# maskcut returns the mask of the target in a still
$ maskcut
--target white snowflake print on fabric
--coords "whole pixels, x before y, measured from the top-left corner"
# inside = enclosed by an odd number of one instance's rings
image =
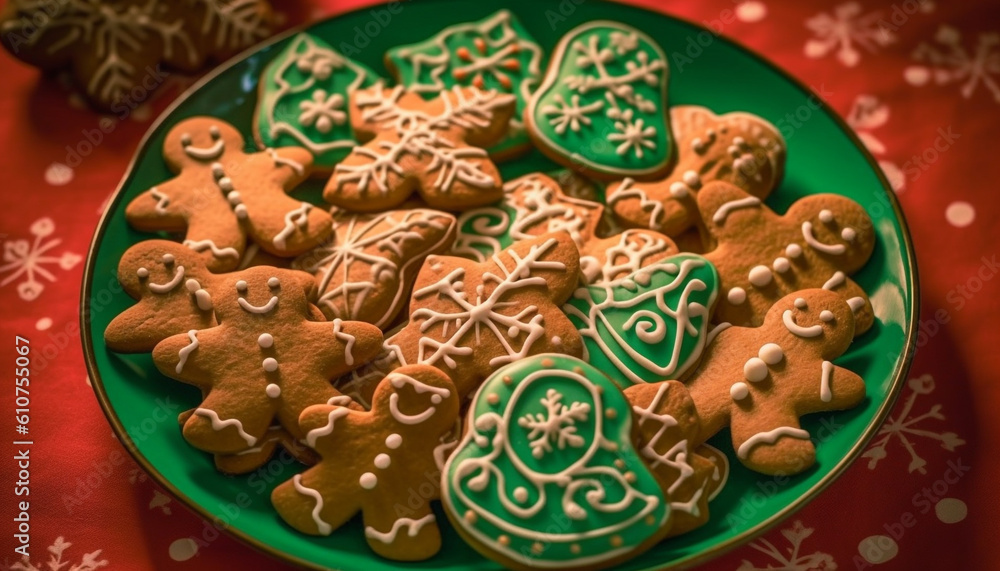
[[[888,152],[885,144],[874,135],[872,131],[886,124],[890,116],[890,108],[872,95],[861,94],[857,96],[845,118],[847,123],[855,132],[871,153],[877,157],[884,155]],[[901,168],[894,162],[879,158],[878,163],[895,192],[899,192],[905,189],[905,175]]]
[[[833,571],[837,569],[837,565],[832,555],[818,551],[807,554],[802,554],[802,542],[813,534],[814,529],[805,527],[801,521],[795,521],[791,527],[783,529],[780,532],[789,543],[789,547],[781,550],[765,537],[751,543],[750,547],[770,557],[765,566],[760,566],[748,560],[743,560],[737,571],[764,571],[771,570],[794,571]]]
[[[45,288],[44,280],[55,283],[57,279],[48,266],[56,265],[63,270],[69,270],[76,266],[82,259],[80,255],[67,251],[59,255],[53,255],[48,253],[61,244],[62,240],[58,238],[47,240],[55,231],[55,225],[51,218],[43,217],[34,222],[29,230],[33,237],[28,239],[7,239],[3,245],[3,262],[0,266],[0,288],[19,280],[17,287],[18,295],[25,301],[36,300]]]
[[[528,437],[534,458],[541,458],[546,452],[551,452],[553,442],[560,449],[564,449],[567,445],[576,449],[584,445],[584,438],[576,433],[576,421],[585,422],[590,411],[590,404],[586,403],[574,402],[568,407],[560,402],[564,396],[554,389],[549,389],[546,394],[540,401],[546,409],[546,413],[527,414],[518,419],[518,425],[529,430]]]
[[[936,85],[947,85],[960,82],[960,92],[965,99],[971,98],[980,84],[991,93],[994,101],[1000,104],[1000,33],[995,32],[980,34],[974,46],[967,47],[963,42],[962,34],[954,28],[944,25],[939,28],[934,38],[935,44],[923,42],[913,51],[913,59],[921,63],[908,67],[904,72],[904,79],[913,86],[921,86],[933,81]]]
[[[934,391],[935,383],[932,375],[927,374],[908,380],[908,386],[911,391],[898,414],[888,419],[880,430],[876,438],[862,456],[869,459],[868,468],[873,470],[882,459],[886,458],[888,446],[894,439],[898,439],[902,447],[906,449],[911,459],[908,469],[909,473],[918,472],[926,474],[926,461],[917,452],[912,438],[918,437],[936,441],[946,450],[951,451],[966,443],[953,432],[936,432],[922,427],[924,422],[931,419],[938,420],[945,420],[945,416],[941,413],[942,405],[936,404],[922,414],[911,416],[915,404],[919,396],[928,395]]]
[[[859,47],[874,53],[879,47],[888,45],[896,41],[897,37],[890,29],[879,24],[883,14],[877,11],[865,13],[858,2],[848,2],[836,6],[832,13],[824,12],[808,19],[804,25],[811,30],[815,37],[808,40],[804,47],[804,52],[807,57],[817,59],[836,51],[836,59],[846,66],[853,67],[859,63],[861,57]]]
[[[24,557],[19,561],[14,563],[9,567],[13,571],[91,571],[108,566],[109,562],[104,559],[100,559],[101,549],[83,555],[79,562],[74,563],[71,559],[64,560],[63,553],[73,545],[65,540],[61,535],[47,549],[50,558],[44,563],[33,564],[28,557]]]
[[[163,515],[171,515],[172,511],[170,506],[172,499],[158,490],[153,490],[153,496],[149,503],[148,508],[151,510],[159,509]]]

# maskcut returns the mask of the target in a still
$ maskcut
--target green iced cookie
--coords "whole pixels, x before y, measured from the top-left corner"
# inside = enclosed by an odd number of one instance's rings
[[[507,565],[522,567],[577,569],[604,566],[626,558],[655,543],[666,532],[670,509],[658,484],[632,445],[632,409],[619,388],[598,370],[580,359],[554,354],[544,354],[517,361],[496,371],[479,389],[468,413],[468,431],[443,469],[442,496],[446,512],[463,537],[484,554]]]
[[[369,86],[379,79],[376,73],[341,54],[317,37],[302,33],[293,38],[287,48],[265,67],[262,75],[254,125],[255,135],[261,147],[301,146],[315,155],[314,167],[321,170],[329,170],[347,155],[357,143],[348,115],[350,94],[355,90]]]
[[[641,269],[618,281],[578,289],[563,309],[584,339],[587,360],[610,377],[623,388],[635,383],[680,379],[697,362],[707,342],[709,321],[718,294],[719,278],[715,267],[703,257],[691,254],[679,254]]]

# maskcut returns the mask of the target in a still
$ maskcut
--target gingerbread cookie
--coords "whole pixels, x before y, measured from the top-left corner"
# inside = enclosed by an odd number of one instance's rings
[[[145,231],[186,231],[185,244],[202,254],[208,267],[215,271],[231,270],[239,264],[248,236],[265,251],[281,256],[289,257],[301,254],[322,242],[330,233],[330,217],[326,212],[308,203],[290,198],[286,193],[308,176],[312,158],[307,151],[297,148],[268,149],[259,153],[244,153],[243,137],[232,125],[212,117],[195,117],[181,122],[169,131],[164,142],[164,157],[168,165],[178,176],[154,187],[132,200],[126,210],[126,218],[137,229]]]
[[[530,100],[524,114],[525,125],[536,146],[554,161],[598,179],[611,180],[629,176],[644,179],[658,178],[668,173],[674,153],[669,114],[666,107],[668,66],[666,55],[653,39],[640,31],[621,23],[606,21],[595,21],[578,26],[562,37],[553,54],[543,82]]]
[[[799,417],[811,413],[851,408],[861,402],[865,395],[865,383],[858,375],[831,362],[846,351],[854,336],[854,311],[837,293],[821,289],[809,289],[792,293],[778,300],[766,314],[763,324],[757,328],[728,327],[706,349],[701,366],[686,383],[701,420],[700,439],[707,439],[728,425],[731,430],[733,447],[740,462],[760,473],[788,475],[803,471],[815,463],[815,448],[809,433],[800,426]]]
[[[512,94],[516,99],[515,112],[505,136],[487,149],[492,157],[508,157],[528,149],[530,142],[520,118],[532,91],[541,78],[540,66],[542,50],[515,16],[506,10],[501,10],[481,20],[450,26],[423,42],[392,48],[386,53],[385,62],[393,77],[410,91],[429,97],[435,97],[441,92],[456,86],[494,89],[499,92]]]
[[[347,102],[354,91],[368,87],[379,79],[377,74],[363,65],[341,54],[321,39],[302,32],[294,37],[286,48],[264,68],[261,78],[254,127],[255,138],[261,148],[288,146],[301,146],[313,154],[315,169],[328,172],[358,144],[348,115]]]
[[[187,2],[156,0],[132,0],[43,2],[36,0],[9,0],[0,17],[0,36],[6,49],[18,59],[45,70],[68,68],[88,99],[99,109],[119,113],[147,97],[148,90],[163,82],[168,73],[160,68],[162,64],[187,72],[198,70],[210,59],[221,61],[258,42],[269,34],[271,25],[271,10],[266,0],[194,0]]]
[[[796,290],[821,287],[839,293],[855,311],[855,334],[862,334],[874,323],[874,313],[866,293],[847,276],[863,267],[874,250],[875,236],[871,219],[861,206],[848,198],[832,194],[810,195],[795,202],[784,215],[778,216],[758,199],[727,183],[712,183],[699,193],[698,204],[705,226],[718,245],[715,249],[705,255],[719,271],[723,296],[714,318],[717,323],[726,322],[736,325],[761,325],[767,311],[775,301]]]
[[[393,321],[405,304],[421,264],[428,255],[440,253],[448,249],[454,240],[456,221],[453,215],[430,209],[397,210],[374,214],[353,214],[333,208],[332,241],[296,259],[292,266],[315,274],[319,293],[317,304],[330,319],[337,318],[367,322],[384,329]]]
[[[167,338],[155,347],[152,360],[164,375],[201,388],[205,396],[203,401],[184,425],[183,433],[186,440],[195,447],[209,452],[231,454],[254,447],[265,435],[275,418],[295,439],[304,437],[298,428],[298,415],[309,405],[331,401],[342,402],[346,398],[332,387],[331,381],[378,354],[382,339],[381,331],[373,325],[336,319],[332,323],[308,321],[311,316],[307,293],[315,288],[312,276],[302,272],[257,266],[237,273],[226,274],[212,297],[220,325],[209,329],[194,330]]]
[[[776,128],[764,119],[748,113],[738,112],[716,115],[704,107],[686,105],[672,108],[671,115],[674,132],[677,139],[678,159],[669,176],[660,180],[643,183],[630,178],[610,184],[607,190],[607,203],[619,223],[626,227],[647,228],[660,231],[672,237],[680,236],[687,229],[702,226],[695,197],[702,187],[714,181],[724,181],[735,185],[763,200],[775,188],[783,175],[786,147],[784,140]]]
[[[597,369],[579,359],[551,354],[532,356],[497,370],[483,385],[470,406],[466,434],[446,464],[442,477],[442,498],[447,516],[464,539],[481,554],[512,568],[598,569],[622,562],[656,543],[668,531],[672,510],[657,481],[642,460],[632,441],[634,425],[630,405],[620,390]]]
[[[350,117],[355,134],[367,143],[354,149],[348,157],[338,164],[324,191],[324,198],[330,203],[354,211],[373,212],[386,210],[401,205],[415,190],[430,207],[451,210],[462,210],[495,202],[502,197],[501,176],[483,148],[497,142],[504,134],[515,107],[515,96],[474,88],[456,88],[441,91],[436,98],[425,101],[419,94],[405,91],[401,85],[388,90],[379,81],[371,88],[354,92],[350,99]]]
[[[360,511],[363,515],[366,541],[373,551],[386,558],[399,561],[417,561],[432,557],[441,547],[441,537],[430,502],[439,495],[437,457],[440,440],[450,434],[459,415],[459,398],[449,378],[431,366],[415,365],[401,368],[389,374],[378,386],[370,412],[357,411],[338,406],[322,405],[311,406],[302,412],[299,423],[307,444],[317,450],[322,458],[318,464],[275,488],[270,497],[280,516],[295,529],[313,535],[329,535]],[[415,479],[433,477],[431,494],[421,493],[421,502],[411,500]]]
[[[601,370],[623,388],[632,384],[682,378],[697,362],[707,342],[709,321],[718,290],[719,279],[714,267],[706,259],[696,255],[680,254],[641,269],[620,280],[578,289],[563,309],[583,338],[587,361]]]
[[[254,446],[233,454],[214,454],[214,462],[217,470],[227,475],[238,475],[250,473],[267,464],[275,454],[287,454],[289,458],[308,466],[314,465],[318,461],[318,457],[315,452],[293,437],[278,424],[273,424]],[[182,413],[178,417],[179,426],[182,430],[184,425],[193,415],[196,409],[191,409]],[[351,400],[345,397],[340,399],[346,406]]]

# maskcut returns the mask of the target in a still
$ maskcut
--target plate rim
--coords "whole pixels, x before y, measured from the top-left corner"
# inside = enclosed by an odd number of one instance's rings
[[[704,24],[685,17],[626,2],[621,2],[623,7],[639,10],[677,21],[696,29],[698,33],[707,32],[743,51],[817,102],[820,110],[829,116],[861,154],[878,179],[899,225],[903,248],[900,252],[910,268],[905,274],[912,301],[906,316],[906,332],[902,354],[896,362],[886,398],[852,447],[821,480],[802,493],[798,498],[761,523],[706,550],[678,560],[659,569],[687,569],[717,558],[765,534],[815,499],[853,464],[884,423],[897,401],[915,355],[921,300],[918,268],[911,233],[897,196],[877,161],[845,119],[809,85],[743,42],[728,35],[719,34]],[[82,278],[80,313],[81,340],[87,372],[102,412],[125,449],[135,462],[160,485],[200,517],[210,521],[218,516],[179,490],[141,454],[110,403],[97,367],[88,308],[98,247],[109,229],[111,215],[122,200],[126,186],[134,175],[136,164],[151,138],[178,107],[219,76],[257,52],[330,20],[377,7],[379,3],[336,12],[291,28],[244,50],[209,71],[173,100],[147,128],[112,195],[108,200],[92,237]],[[268,557],[309,569],[326,570],[331,568],[278,549],[243,531],[228,525],[222,531]],[[443,3],[456,0],[436,0]]]

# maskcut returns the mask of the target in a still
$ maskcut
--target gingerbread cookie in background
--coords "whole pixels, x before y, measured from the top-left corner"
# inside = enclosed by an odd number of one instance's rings
[[[316,303],[328,318],[362,321],[387,329],[406,304],[417,273],[426,256],[445,252],[454,243],[456,223],[455,217],[447,213],[429,209],[396,210],[375,214],[354,214],[334,208],[331,213],[333,222],[330,241],[297,258],[292,266],[315,274],[319,296]]]
[[[867,295],[858,284],[846,277],[864,267],[874,250],[875,236],[871,218],[858,203],[833,193],[811,195],[794,202],[784,215],[777,215],[758,199],[727,183],[718,182],[707,186],[698,194],[698,204],[704,224],[718,247],[705,255],[717,268],[721,281],[722,298],[714,316],[714,322],[755,326],[761,324],[770,306],[784,296],[797,290],[822,287],[840,294],[855,312],[855,334],[862,334],[874,324],[874,313]]]
[[[582,272],[587,283],[600,283],[614,280],[676,252],[677,248],[669,238],[658,233],[645,230],[630,230],[615,236],[599,239],[598,232],[603,220],[604,206],[600,203],[567,196],[553,179],[541,173],[532,173],[504,183],[504,202],[493,206],[478,208],[464,212],[459,218],[459,229],[453,254],[482,262],[497,252],[519,241],[558,231],[567,231],[580,251]]]
[[[629,401],[602,372],[582,360],[561,355],[545,354],[523,359],[495,371],[476,394],[468,413],[466,432],[454,453],[449,457],[442,475],[442,498],[446,514],[464,540],[483,555],[511,568],[601,569],[626,560],[652,546],[668,532],[673,511],[658,482],[633,445],[634,422]]]
[[[708,326],[718,291],[719,277],[711,263],[697,255],[679,254],[638,270],[619,280],[578,289],[562,308],[583,339],[585,350],[584,358],[623,388],[635,383],[649,383],[669,379],[682,379],[697,363],[708,341]]]
[[[720,490],[725,481],[721,474],[728,472],[727,463],[721,469],[715,459],[701,455],[702,448],[697,446],[700,422],[694,403],[683,384],[676,381],[661,381],[630,386],[623,391],[632,408],[639,435],[638,448],[643,459],[659,482],[674,514],[668,536],[680,535],[705,524],[709,518],[709,502]]]
[[[302,32],[292,38],[288,46],[267,65],[262,72],[253,129],[256,141],[261,148],[289,146],[301,146],[313,155],[315,171],[328,172],[358,144],[348,114],[348,100],[354,91],[368,87],[379,80],[379,76],[362,64],[343,55],[319,38]]]
[[[145,231],[186,232],[184,243],[202,254],[207,265],[215,272],[236,269],[245,250],[247,236],[266,252],[279,256],[290,257],[302,254],[323,241],[330,233],[330,217],[324,210],[289,196],[287,192],[308,177],[312,155],[300,148],[269,149],[258,153],[244,153],[241,133],[230,124],[212,117],[196,117],[182,121],[169,131],[164,142],[164,157],[168,165],[178,176],[155,186],[132,200],[126,209],[126,217],[133,227]]]
[[[847,350],[854,336],[855,320],[853,310],[838,294],[822,289],[807,289],[787,295],[774,304],[759,327],[728,327],[706,349],[702,363],[686,383],[699,415],[701,424],[700,439],[705,440],[729,425],[736,457],[747,467],[763,474],[792,475],[807,469],[815,463],[815,447],[808,432],[800,426],[800,417],[811,413],[849,409],[860,403],[865,398],[865,383],[858,375],[831,362]]]
[[[450,26],[425,41],[390,49],[385,56],[386,66],[394,78],[409,91],[430,98],[436,97],[438,93],[456,86],[495,90],[513,95],[516,99],[516,106],[507,131],[501,139],[487,148],[490,156],[499,159],[508,158],[530,149],[530,142],[521,119],[526,104],[542,75],[541,67],[542,50],[515,16],[507,10],[501,10],[481,20]]]
[[[307,296],[315,291],[313,276],[303,272],[263,267],[256,267],[224,275],[213,295],[215,310],[221,324],[210,329],[194,330],[167,338],[156,346],[153,352],[154,363],[164,375],[198,387],[203,391],[204,399],[184,425],[183,433],[186,440],[196,448],[212,453],[233,454],[255,447],[266,434],[275,419],[295,438],[304,437],[298,428],[298,415],[309,405],[326,402],[347,402],[346,397],[332,387],[331,381],[376,356],[381,346],[382,334],[377,327],[365,323],[336,320],[332,322],[310,322],[311,311]]]
[[[159,70],[160,64],[185,72],[193,72],[204,67],[209,60],[222,61],[268,36],[271,29],[271,10],[266,0],[193,0],[187,3],[168,0],[121,0],[54,2],[31,0],[9,0],[0,15],[0,38],[10,54],[27,63],[47,71],[68,68],[89,101],[99,110],[116,112],[127,107],[125,102],[134,88],[141,87],[146,94],[149,75],[163,72]]]
[[[629,176],[646,180],[661,177],[669,171],[675,153],[667,107],[668,60],[661,48],[646,34],[625,24],[608,21],[595,21],[576,27],[563,36],[553,53],[542,84],[533,94],[524,113],[525,125],[536,147],[556,162],[600,180],[614,180]]]
[[[570,169],[560,169],[554,172],[548,174],[552,178],[567,197],[601,203],[604,203],[603,194],[603,190],[593,181],[581,174]]]
[[[271,500],[281,518],[297,530],[313,535],[329,535],[360,511],[364,519],[365,537],[370,548],[381,556],[398,561],[417,561],[429,558],[439,552],[442,537],[429,502],[438,497],[438,489],[415,506],[412,500],[414,478],[437,473],[438,448],[442,438],[450,434],[459,416],[460,399],[454,385],[445,374],[430,366],[414,365],[398,369],[389,374],[378,384],[371,410],[366,412],[325,404],[310,406],[302,412],[299,422],[306,444],[316,450],[322,458],[317,465],[281,484],[272,491]]]
[[[678,160],[668,176],[660,180],[641,182],[629,178],[610,184],[607,190],[607,204],[618,223],[625,227],[648,228],[675,237],[694,227],[703,232],[697,205],[697,191],[714,181],[724,181],[740,187],[751,195],[763,199],[777,186],[783,175],[786,150],[784,139],[774,126],[760,117],[745,112],[734,112],[717,115],[702,106],[683,105],[671,108],[673,131],[677,141]],[[701,251],[710,250],[714,245],[703,235],[706,242]]]
[[[496,167],[483,149],[503,138],[515,108],[515,96],[471,87],[442,90],[435,98],[428,100],[399,86],[387,88],[378,82],[370,88],[353,92],[350,98],[350,120],[356,136],[366,144],[357,147],[336,166],[323,194],[326,201],[349,210],[365,212],[379,212],[399,206],[415,192],[433,209],[463,210],[495,202],[502,197],[502,181]]]

